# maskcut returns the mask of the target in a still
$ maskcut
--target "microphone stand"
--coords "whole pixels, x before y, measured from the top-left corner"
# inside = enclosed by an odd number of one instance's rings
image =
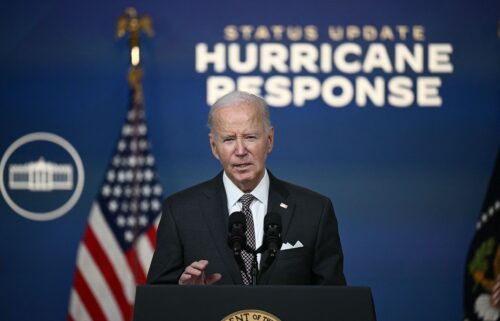
[[[267,250],[271,250],[267,248],[267,244],[264,242],[259,248],[255,250],[251,248],[247,245],[245,246],[245,250],[246,252],[251,254],[252,256],[252,264],[250,274],[251,272],[251,281],[252,279],[251,285],[255,286],[256,284],[257,286],[257,278],[259,273],[257,257],[257,254],[265,252]],[[267,264],[269,264],[274,260],[276,253],[274,250],[273,255],[268,256]],[[280,240],[279,247],[281,247],[281,237]]]
[[[253,256],[251,272],[252,280],[252,284],[253,286],[257,285],[258,266],[257,257],[257,253],[256,253],[251,256]]]
[[[251,281],[252,279],[251,285],[255,286],[256,284],[257,286],[257,279],[259,271],[258,268],[257,254],[262,253],[266,250],[263,244],[262,246],[255,250],[251,249],[247,245],[245,249],[246,252],[251,254],[252,256],[251,276]]]

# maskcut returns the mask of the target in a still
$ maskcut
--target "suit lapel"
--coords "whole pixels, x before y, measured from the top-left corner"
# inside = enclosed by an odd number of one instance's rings
[[[286,236],[288,232],[290,223],[294,214],[295,204],[289,197],[289,192],[283,184],[283,183],[276,178],[268,171],[270,178],[270,183],[268,203],[268,213],[273,212],[280,215],[282,223],[282,233],[281,231],[282,240],[286,239]],[[261,279],[262,283],[267,283],[272,272],[274,264],[269,265],[268,267],[267,260],[269,256],[267,251],[261,255]]]
[[[223,262],[227,267],[235,284],[243,284],[239,268],[227,243],[227,233],[228,217],[227,200],[222,178],[222,172],[210,182],[209,187],[205,191],[205,198],[203,199],[201,211],[202,211],[205,221],[208,226],[216,248]]]

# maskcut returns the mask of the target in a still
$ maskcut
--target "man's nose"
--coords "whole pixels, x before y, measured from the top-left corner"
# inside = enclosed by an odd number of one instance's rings
[[[241,155],[245,155],[247,151],[245,143],[243,140],[244,139],[236,139],[236,155],[240,156]]]

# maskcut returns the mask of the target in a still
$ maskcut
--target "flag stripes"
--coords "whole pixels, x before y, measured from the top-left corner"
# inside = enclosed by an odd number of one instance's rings
[[[91,212],[90,223],[86,230],[78,252],[77,271],[75,275],[75,280],[71,294],[71,302],[69,310],[69,320],[77,321],[94,320],[131,320],[136,284],[144,283],[154,251],[154,243],[156,239],[157,224],[151,224],[150,228],[137,239],[136,246],[131,248],[124,256],[121,252],[119,245],[112,237],[101,212],[98,204],[94,204]]]
[[[90,225],[95,234],[97,240],[99,244],[103,244],[102,248],[111,264],[113,266],[113,270],[116,274],[124,290],[124,294],[129,302],[133,301],[135,293],[135,287],[129,286],[134,283],[134,278],[132,272],[128,267],[128,263],[125,259],[119,245],[113,237],[113,234],[107,225],[97,204],[94,204],[90,220]]]

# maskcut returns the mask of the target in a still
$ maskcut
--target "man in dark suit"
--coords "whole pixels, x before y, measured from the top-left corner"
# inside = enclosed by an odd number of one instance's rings
[[[158,232],[156,249],[148,275],[148,284],[249,284],[249,266],[241,271],[227,242],[229,213],[240,210],[246,214],[247,238],[254,249],[262,244],[264,217],[267,213],[275,212],[281,216],[283,245],[273,261],[269,261],[267,252],[258,256],[259,266],[258,284],[286,284],[290,285],[309,284],[345,285],[343,270],[343,255],[339,238],[336,219],[331,201],[322,195],[298,186],[279,180],[266,170],[267,155],[272,151],[274,140],[274,129],[271,124],[267,107],[262,98],[243,92],[233,92],[219,99],[209,111],[210,143],[213,154],[221,163],[224,170],[213,179],[182,191],[165,200]]]

